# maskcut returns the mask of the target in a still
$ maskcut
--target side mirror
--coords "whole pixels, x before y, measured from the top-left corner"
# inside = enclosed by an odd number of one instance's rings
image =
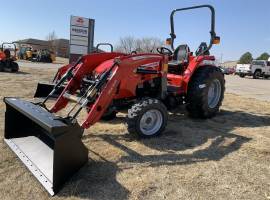
[[[213,40],[213,44],[220,44],[220,37],[219,36],[215,36]]]
[[[166,41],[166,45],[171,45],[172,43],[172,39],[171,38],[167,38]]]

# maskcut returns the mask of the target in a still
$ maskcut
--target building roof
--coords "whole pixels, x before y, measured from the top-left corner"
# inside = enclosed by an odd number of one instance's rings
[[[35,39],[31,38],[27,38],[29,39],[17,40],[19,41],[14,41],[14,43],[24,44],[35,45],[45,46],[49,46],[49,42],[44,40]]]
[[[25,44],[33,45],[46,46],[50,46],[50,42],[45,40],[35,39],[31,38],[27,38],[29,39],[17,40],[19,41],[14,41],[14,43]],[[68,47],[69,45],[69,40],[65,39],[60,39],[62,38],[54,40],[57,45],[64,46]]]
[[[236,66],[238,61],[228,61],[221,64],[221,65],[225,67],[232,67]]]
[[[67,39],[57,39],[55,40],[54,41],[55,45],[58,46],[64,47],[68,48],[69,46],[69,40]]]

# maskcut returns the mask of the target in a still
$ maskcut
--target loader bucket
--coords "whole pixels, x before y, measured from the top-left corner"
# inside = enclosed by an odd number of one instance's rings
[[[40,98],[45,97],[47,97],[54,88],[55,84],[45,83],[38,83],[36,91],[34,97]],[[61,87],[53,94],[52,98],[57,98],[62,92],[64,88],[63,86]]]
[[[68,124],[43,108],[30,102],[25,101],[17,98],[3,98],[6,105],[4,141],[14,152],[51,195],[53,195],[59,191],[65,182],[85,164],[88,160],[88,151],[81,140],[83,130],[78,123],[72,123]]]

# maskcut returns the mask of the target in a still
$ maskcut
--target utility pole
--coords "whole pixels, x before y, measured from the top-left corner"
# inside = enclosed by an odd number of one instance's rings
[[[220,63],[222,63],[223,55],[223,53],[221,53],[220,59]]]

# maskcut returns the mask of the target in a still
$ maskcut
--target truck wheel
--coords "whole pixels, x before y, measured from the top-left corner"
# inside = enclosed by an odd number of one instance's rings
[[[225,86],[225,82],[224,77],[221,71],[216,67],[209,66],[205,66],[198,69],[193,76],[189,84],[187,95],[187,104],[186,108],[190,116],[196,118],[210,118],[216,115],[222,103],[224,96]]]
[[[158,100],[149,98],[149,99],[142,100],[135,104],[128,110],[127,125],[128,131],[133,134],[135,134],[140,137],[147,138],[154,137],[160,135],[164,130],[167,124],[168,117],[167,110],[164,104]]]
[[[269,77],[269,75],[264,75],[263,77],[266,79],[270,78]]]
[[[242,78],[246,77],[245,76],[245,74],[240,74],[239,76]]]
[[[253,79],[259,79],[261,76],[261,72],[258,70],[256,70],[253,75]]]

